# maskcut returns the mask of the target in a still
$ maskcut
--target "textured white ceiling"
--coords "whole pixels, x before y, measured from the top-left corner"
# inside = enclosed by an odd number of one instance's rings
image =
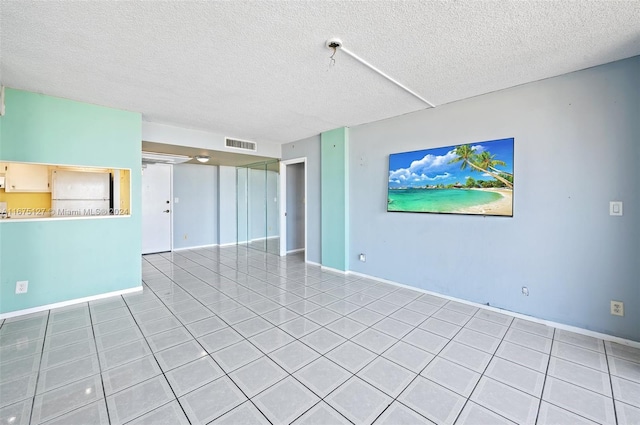
[[[395,116],[427,107],[346,55],[337,52],[335,66],[329,67],[330,51],[324,46],[328,37],[340,37],[346,47],[438,105],[640,54],[640,1],[545,1],[481,2],[401,1],[199,2],[143,1],[125,2],[41,2],[0,0],[0,82],[6,86],[141,112],[145,120],[205,130],[251,140],[285,143],[341,126],[351,126]]]

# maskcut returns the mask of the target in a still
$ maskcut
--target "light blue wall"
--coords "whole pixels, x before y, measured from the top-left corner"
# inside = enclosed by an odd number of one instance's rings
[[[557,322],[640,341],[640,279],[640,228],[637,215],[640,210],[640,85],[640,56],[630,59],[529,84],[382,121],[350,128],[350,248],[351,270],[441,293]],[[392,153],[503,138],[515,137],[514,218],[386,212],[388,156]],[[310,165],[320,162],[320,141],[317,137],[283,145],[283,159],[307,156]],[[610,299],[625,301],[625,317],[610,316]],[[608,216],[610,200],[624,201],[624,217]],[[309,172],[309,188],[318,187],[320,179],[317,173]],[[319,211],[319,199],[309,196],[308,211]],[[317,230],[309,233],[309,246],[316,246],[320,240]],[[360,252],[367,253],[367,263],[356,261]],[[528,286],[531,296],[521,296],[521,286]]]
[[[640,341],[640,260],[640,229],[638,225],[640,170],[640,57],[630,59],[530,84],[351,129],[351,246],[352,270],[461,298],[545,319]],[[514,218],[450,215],[390,213],[385,212],[388,172],[388,155],[392,153],[495,139],[515,137]],[[629,306],[624,317],[610,316],[610,300],[620,300]],[[609,203],[613,200],[624,200],[624,217],[609,217]],[[367,263],[354,261],[359,252],[367,253]],[[521,296],[521,286],[528,286],[530,297]]]
[[[307,158],[306,166],[307,168],[307,192],[306,196],[307,206],[307,261],[319,264],[321,263],[321,178],[320,155],[320,135],[319,135],[282,145],[282,160],[301,158]]]
[[[287,237],[287,251],[290,251],[304,248],[304,214],[305,206],[304,179],[305,167],[303,163],[297,163],[295,164],[287,165],[286,174],[286,195],[287,229],[286,233]]]
[[[132,169],[131,217],[25,222],[0,221],[0,313],[4,313],[141,286],[141,216],[140,212],[141,186],[141,118],[140,114],[76,102],[18,90],[6,89],[6,115],[1,118],[0,143],[0,160],[122,168]],[[28,294],[15,295],[15,283],[19,280],[29,280]]]
[[[178,203],[173,205],[173,220],[174,248],[184,248],[217,244],[218,240],[218,173],[217,166],[186,164],[179,164],[173,166],[173,197],[179,199]]]

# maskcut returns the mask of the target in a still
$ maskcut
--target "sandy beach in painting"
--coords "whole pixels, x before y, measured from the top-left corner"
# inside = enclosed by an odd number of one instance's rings
[[[512,216],[513,212],[513,191],[509,189],[487,188],[475,188],[470,190],[497,192],[503,197],[496,201],[490,203],[463,208],[455,211],[456,213],[471,214],[480,214],[495,215]]]

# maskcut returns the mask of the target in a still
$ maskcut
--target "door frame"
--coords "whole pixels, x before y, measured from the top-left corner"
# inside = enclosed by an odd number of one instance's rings
[[[301,162],[304,166],[304,261],[307,262],[307,246],[308,242],[307,229],[308,222],[307,207],[308,189],[307,184],[308,180],[307,175],[307,157],[300,157],[292,159],[280,161],[280,203],[279,207],[280,211],[280,242],[279,246],[280,252],[280,256],[287,256],[287,218],[286,214],[287,196],[287,180],[286,178],[287,174],[286,170],[288,165],[300,164]]]
[[[173,164],[141,164],[141,180],[144,169],[151,165],[165,165],[169,166],[169,201],[170,229],[170,251],[167,252],[174,252],[174,208],[175,204],[173,196],[174,190],[173,168]],[[142,212],[142,204],[141,206],[141,214]],[[142,220],[142,213],[141,218]]]

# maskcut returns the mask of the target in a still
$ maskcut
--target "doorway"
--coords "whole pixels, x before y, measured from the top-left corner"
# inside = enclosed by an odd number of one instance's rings
[[[306,202],[307,188],[306,158],[298,158],[284,161],[281,161],[280,166],[281,207],[280,214],[281,219],[280,230],[280,255],[282,256],[297,252],[304,251],[305,263],[307,259],[307,206]]]
[[[172,211],[171,197],[172,165],[164,164],[144,164],[142,171],[142,254],[146,254],[171,251],[172,247]]]

